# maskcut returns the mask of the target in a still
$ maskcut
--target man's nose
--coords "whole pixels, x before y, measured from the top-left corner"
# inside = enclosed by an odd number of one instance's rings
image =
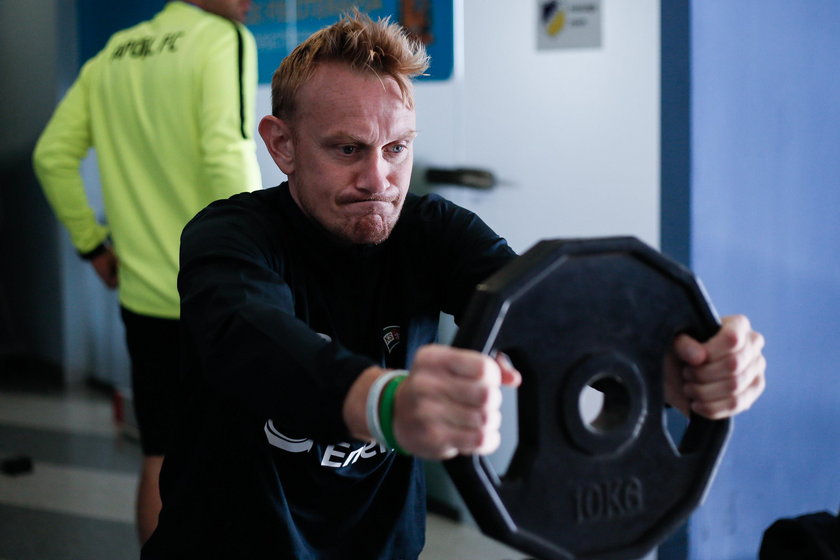
[[[362,168],[359,176],[358,187],[360,189],[375,194],[385,192],[390,186],[390,182],[388,177],[390,170],[390,165],[381,152],[372,150],[368,157],[364,159]]]

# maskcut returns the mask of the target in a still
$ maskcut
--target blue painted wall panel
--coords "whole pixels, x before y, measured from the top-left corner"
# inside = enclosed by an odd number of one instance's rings
[[[768,390],[753,410],[738,418],[729,451],[705,506],[693,517],[690,533],[691,558],[717,560],[756,558],[763,530],[777,518],[821,510],[837,510],[840,502],[840,347],[834,339],[840,327],[840,34],[840,3],[828,0],[793,3],[776,0],[705,0],[692,2],[692,267],[702,278],[721,313],[746,312],[767,338]]]
[[[109,37],[115,32],[151,18],[162,8],[165,2],[161,0],[138,0],[131,2],[116,2],[105,0],[78,0],[76,4],[78,29],[80,65],[98,53],[105,45]]]
[[[318,30],[332,24],[354,7],[376,19],[388,17],[411,30],[415,37],[423,42],[431,59],[431,64],[427,72],[418,80],[446,80],[451,77],[454,67],[454,14],[453,0],[413,0],[409,1],[385,0],[334,0],[330,2],[300,1],[293,5],[284,1],[270,0],[254,0],[246,23],[254,35],[258,50],[259,83],[270,85],[274,73],[280,63],[296,46]]]

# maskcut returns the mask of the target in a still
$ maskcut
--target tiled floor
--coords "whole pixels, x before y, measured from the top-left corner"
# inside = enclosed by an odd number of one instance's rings
[[[54,382],[44,381],[34,375],[30,378],[10,370],[7,362],[0,360],[0,461],[22,455],[32,458],[34,467],[31,472],[12,476],[0,473],[0,560],[129,560],[139,556],[133,523],[134,494],[141,452],[136,442],[122,434],[113,422],[111,400],[104,391],[90,388],[62,389]],[[525,556],[483,536],[474,528],[431,514],[428,520],[427,546],[421,560],[519,560]]]

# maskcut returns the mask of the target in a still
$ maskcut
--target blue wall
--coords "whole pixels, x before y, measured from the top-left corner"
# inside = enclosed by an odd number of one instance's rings
[[[691,240],[692,268],[700,275],[722,315],[736,312],[747,313],[767,339],[768,389],[753,410],[738,418],[726,458],[705,506],[694,516],[689,533],[691,558],[722,560],[755,559],[763,531],[776,518],[820,510],[837,510],[840,501],[840,345],[836,340],[840,317],[840,8],[837,0],[812,0],[800,3],[778,0],[703,0],[691,2]]]
[[[142,21],[152,18],[165,4],[165,0],[138,0],[130,2],[114,2],[106,0],[78,0],[76,4],[78,28],[78,40],[80,64],[97,54],[105,45],[109,37],[117,31],[134,25]]]

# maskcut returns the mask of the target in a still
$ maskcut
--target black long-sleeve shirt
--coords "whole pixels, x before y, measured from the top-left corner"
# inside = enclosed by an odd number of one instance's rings
[[[186,227],[182,236],[179,283],[183,336],[185,404],[160,480],[164,506],[157,531],[143,549],[143,559],[190,557],[261,558],[417,558],[423,546],[425,530],[425,490],[420,461],[385,450],[375,443],[352,440],[341,417],[343,400],[356,377],[371,364],[394,369],[408,366],[419,346],[435,341],[440,311],[460,317],[477,283],[512,259],[514,252],[475,215],[439,197],[409,195],[391,237],[380,245],[339,245],[299,210],[286,185],[238,196],[211,204]]]

